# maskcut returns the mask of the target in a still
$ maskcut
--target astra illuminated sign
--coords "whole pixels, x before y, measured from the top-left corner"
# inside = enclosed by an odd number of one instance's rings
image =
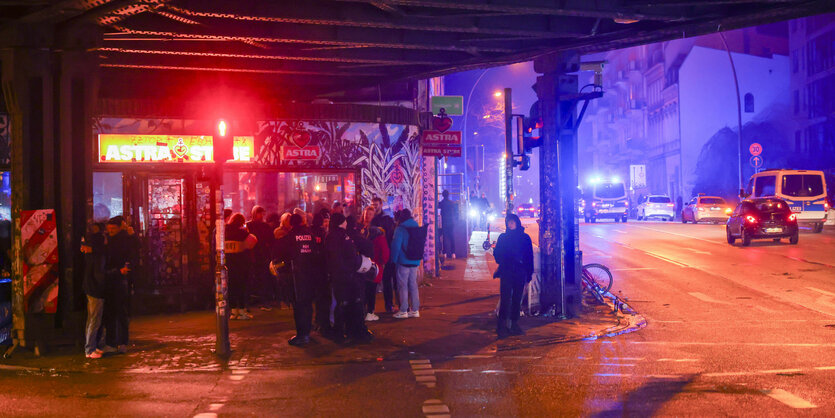
[[[144,135],[122,134],[100,134],[99,139],[99,161],[105,163],[206,163],[213,162],[213,137],[204,135]],[[254,138],[250,136],[235,136],[233,148],[234,162],[249,162],[254,156]]]

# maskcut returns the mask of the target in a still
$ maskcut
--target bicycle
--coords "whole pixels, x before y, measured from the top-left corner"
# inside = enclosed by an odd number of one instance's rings
[[[590,263],[592,264],[587,264],[582,267],[582,285],[584,290],[592,294],[599,303],[604,303],[603,296],[605,294],[610,290],[613,284],[613,276],[610,270],[604,265],[596,263]]]

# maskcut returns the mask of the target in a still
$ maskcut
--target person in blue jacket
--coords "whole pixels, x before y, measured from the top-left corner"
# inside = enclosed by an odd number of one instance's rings
[[[398,319],[413,318],[419,317],[419,305],[420,305],[417,281],[420,259],[410,259],[405,252],[409,242],[410,231],[415,231],[419,228],[418,224],[412,217],[411,213],[407,208],[399,212],[399,224],[395,229],[394,235],[391,246],[391,261],[396,265],[396,272],[397,288],[399,296],[399,312],[395,313],[393,317]]]

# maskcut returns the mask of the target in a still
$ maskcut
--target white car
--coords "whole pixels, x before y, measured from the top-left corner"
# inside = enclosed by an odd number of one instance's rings
[[[642,198],[637,207],[637,220],[649,220],[653,218],[660,219],[666,221],[673,221],[675,217],[674,204],[670,198],[670,197],[662,195],[651,195]]]

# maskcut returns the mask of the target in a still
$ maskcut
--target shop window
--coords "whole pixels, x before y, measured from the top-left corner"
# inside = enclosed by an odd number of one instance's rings
[[[94,222],[105,222],[110,218],[116,216],[123,215],[123,181],[121,172],[93,172],[93,218]]]
[[[314,213],[325,207],[330,208],[334,202],[340,202],[354,211],[356,193],[355,172],[295,172],[291,173],[261,172],[227,172],[224,176],[223,190],[224,194],[224,206],[242,214],[249,218],[252,208],[257,205],[265,208],[268,214],[291,211],[295,208],[300,208],[309,213]]]

